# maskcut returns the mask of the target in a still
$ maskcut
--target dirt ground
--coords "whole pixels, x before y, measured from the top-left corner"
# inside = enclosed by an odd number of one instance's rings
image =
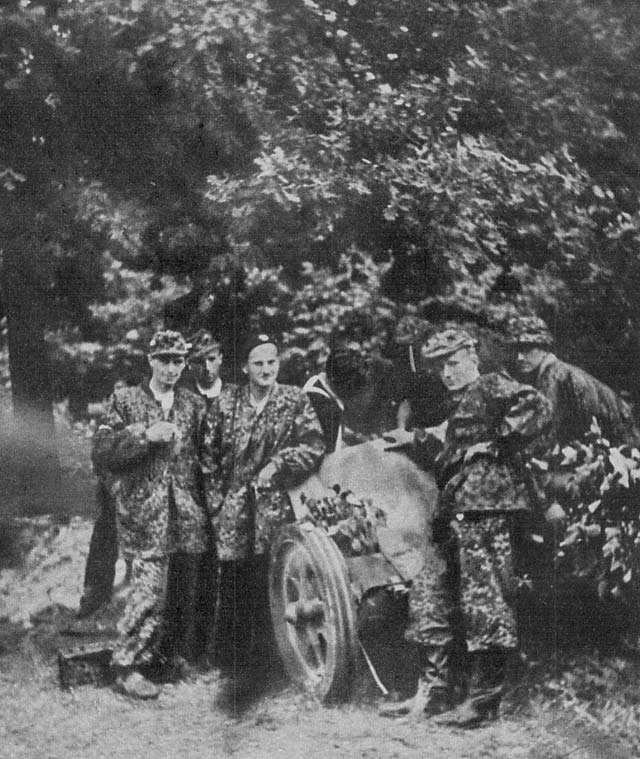
[[[25,538],[30,547],[21,566],[0,571],[0,757],[10,759],[90,759],[119,757],[126,759],[229,757],[244,759],[339,757],[412,757],[533,759],[588,758],[624,759],[633,755],[621,744],[599,732],[592,724],[581,722],[575,710],[555,708],[543,700],[533,701],[524,709],[507,711],[495,722],[475,730],[461,731],[424,722],[401,722],[377,717],[378,696],[366,669],[359,674],[354,701],[346,705],[327,707],[296,691],[278,674],[247,705],[221,702],[219,684],[206,675],[174,685],[166,685],[157,702],[133,702],[105,687],[86,685],[62,692],[57,681],[56,650],[62,639],[59,632],[68,624],[78,603],[91,524],[77,517],[64,527],[40,520]]]
[[[90,759],[119,757],[134,759],[221,757],[264,759],[271,757],[402,758],[417,757],[517,759],[557,759],[561,757],[621,759],[632,756],[622,746],[578,725],[570,714],[564,712],[534,713],[527,716],[504,716],[488,726],[466,732],[425,723],[405,723],[378,718],[374,703],[324,707],[284,684],[271,689],[240,715],[216,705],[216,684],[203,679],[166,687],[157,702],[134,703],[106,688],[83,686],[66,693],[58,689],[51,663],[38,658],[12,657],[3,660],[0,678],[0,756],[15,759]]]

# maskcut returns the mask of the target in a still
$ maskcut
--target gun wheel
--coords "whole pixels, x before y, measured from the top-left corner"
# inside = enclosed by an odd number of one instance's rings
[[[306,523],[290,525],[282,529],[271,551],[269,586],[271,615],[277,646],[287,672],[293,681],[319,698],[329,700],[345,697],[348,693],[354,677],[357,649],[355,618],[352,598],[345,561],[335,543],[320,529]]]

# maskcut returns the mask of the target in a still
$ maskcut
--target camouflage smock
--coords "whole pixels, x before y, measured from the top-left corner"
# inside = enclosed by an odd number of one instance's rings
[[[410,619],[406,639],[427,647],[432,664],[440,662],[439,682],[443,679],[449,650],[455,650],[454,641],[462,636],[467,651],[515,648],[517,642],[516,623],[511,604],[518,581],[512,553],[511,531],[533,506],[523,477],[524,469],[516,457],[520,452],[529,453],[536,444],[547,446],[550,423],[550,404],[535,388],[518,383],[502,372],[482,376],[466,388],[449,418],[444,448],[439,457],[441,491],[434,526],[434,546],[423,569],[413,580],[409,598]]]
[[[491,514],[530,510],[532,506],[519,457],[521,453],[530,453],[533,445],[547,445],[551,421],[551,408],[546,398],[532,387],[518,383],[505,373],[492,373],[481,376],[464,391],[456,408],[449,417],[444,448],[437,461],[439,468],[439,483],[442,489],[438,510],[440,517],[450,517],[458,513],[477,512]]]
[[[306,395],[298,387],[276,384],[272,389],[264,408],[258,413],[250,401],[248,385],[242,387],[226,386],[208,412],[204,429],[203,461],[205,465],[207,503],[210,513],[218,558],[222,560],[238,560],[267,551],[275,530],[291,517],[286,490],[302,481],[319,466],[325,450],[322,429]],[[276,469],[272,490],[256,492],[255,521],[252,529],[249,507],[248,486],[252,485],[260,471],[270,462]],[[252,551],[249,545],[249,531],[256,537]]]
[[[198,455],[199,437],[205,406],[204,401],[193,393],[181,387],[175,387],[173,406],[165,418],[160,404],[146,385],[122,389],[113,395],[103,423],[94,437],[93,461],[97,465],[113,474],[112,489],[116,502],[120,546],[125,557],[140,554],[158,556],[176,552],[201,553],[207,549],[207,523],[206,512],[198,494]],[[169,421],[176,425],[182,435],[175,444],[153,443],[147,441],[143,430],[132,430],[130,426],[140,422],[146,428],[159,421]]]
[[[551,402],[553,417],[553,425],[555,440],[561,444],[581,439],[590,428],[594,416],[597,420],[604,435],[614,444],[629,444],[638,445],[640,441],[640,433],[636,426],[630,406],[609,387],[578,367],[561,361],[554,354],[549,353],[540,364],[533,380],[533,385]]]

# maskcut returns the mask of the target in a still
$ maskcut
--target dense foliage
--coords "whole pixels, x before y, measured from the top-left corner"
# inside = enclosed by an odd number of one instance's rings
[[[636,598],[640,584],[640,567],[638,563],[638,547],[640,543],[640,451],[628,446],[614,446],[603,437],[596,421],[584,439],[551,451],[544,461],[533,460],[533,467],[544,486],[546,500],[552,509],[560,507],[566,521],[566,533],[556,552],[556,567],[562,576],[582,578],[596,586],[600,597],[612,596],[629,602]]]
[[[550,321],[564,354],[616,386],[637,393],[634,378],[639,366],[637,283],[638,191],[638,11],[635,3],[610,0],[596,5],[579,0],[506,0],[502,2],[314,0],[240,0],[154,3],[147,0],[74,0],[64,3],[26,1],[3,3],[0,72],[6,116],[1,134],[5,310],[17,270],[40,306],[40,323],[56,349],[57,394],[99,398],[112,378],[129,372],[114,345],[131,346],[125,336],[137,329],[140,345],[162,318],[185,329],[215,325],[230,343],[253,321],[285,331],[287,344],[304,351],[362,305],[386,325],[410,312],[429,319],[466,318],[499,327],[507,310],[536,311]]]
[[[638,282],[639,54],[638,7],[622,0],[513,0],[474,2],[406,0],[174,0],[160,4],[147,0],[11,0],[0,7],[0,82],[3,94],[0,242],[3,251],[2,306],[7,318],[14,387],[26,384],[26,394],[42,395],[48,379],[44,348],[32,333],[46,332],[54,363],[55,395],[71,396],[74,412],[107,394],[116,378],[135,380],[145,368],[143,351],[150,332],[162,323],[188,330],[207,325],[223,333],[227,355],[251,325],[283,332],[287,353],[286,376],[298,380],[321,363],[332,329],[352,330],[367,352],[390,355],[394,342],[442,319],[466,320],[495,331],[512,311],[539,313],[550,322],[562,354],[637,399],[640,363]]]

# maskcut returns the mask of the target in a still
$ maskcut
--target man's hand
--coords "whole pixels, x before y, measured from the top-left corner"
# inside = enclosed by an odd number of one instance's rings
[[[133,423],[127,426],[126,429],[129,433],[137,437],[140,436],[145,435],[146,431],[146,425],[142,422],[136,422],[138,423]]]
[[[401,428],[398,428],[384,433],[383,438],[386,442],[391,444],[389,448],[401,447],[402,446],[412,444],[414,443],[414,432]]]
[[[179,439],[180,436],[179,431],[176,425],[172,423],[164,421],[158,421],[151,425],[146,431],[146,437],[149,442],[154,443],[169,443]]]
[[[277,468],[273,463],[269,463],[260,471],[256,479],[256,488],[259,490],[272,488],[272,481],[277,472]]]
[[[448,425],[448,420],[445,420],[439,425],[431,427],[425,429],[425,432],[438,440],[444,444],[446,436]]]

